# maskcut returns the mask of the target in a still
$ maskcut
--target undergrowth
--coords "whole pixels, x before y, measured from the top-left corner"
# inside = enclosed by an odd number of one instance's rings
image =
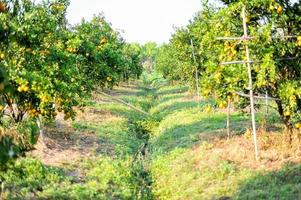
[[[298,139],[300,135],[296,133],[294,143],[288,147],[280,125],[279,117],[272,111],[266,124],[261,123],[265,118],[264,113],[259,110],[257,121],[261,126],[268,125],[268,132],[262,127],[258,137],[261,158],[260,162],[255,162],[253,149],[252,136],[249,131],[250,125],[250,117],[248,113],[232,112],[231,117],[231,138],[227,140],[226,121],[226,113],[216,107],[216,101],[209,99],[196,102],[187,86],[169,86],[159,78],[154,77],[151,81],[135,86],[118,88],[111,94],[151,114],[147,116],[123,105],[101,97],[101,101],[87,101],[87,105],[93,112],[90,117],[80,118],[72,123],[77,135],[83,132],[93,133],[98,139],[98,148],[93,152],[93,156],[81,157],[73,165],[59,166],[47,166],[35,158],[23,158],[12,164],[0,174],[2,184],[1,198],[8,199],[179,199],[301,199],[301,181],[300,152]]]

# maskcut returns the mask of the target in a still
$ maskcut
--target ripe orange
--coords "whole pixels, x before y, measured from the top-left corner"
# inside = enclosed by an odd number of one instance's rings
[[[212,111],[212,107],[211,106],[207,106],[204,111],[207,113],[211,113]]]
[[[301,36],[298,36],[297,39],[297,46],[301,46]]]
[[[219,108],[224,109],[227,107],[227,102],[223,101],[224,102],[221,102],[218,104]]]
[[[283,8],[280,4],[277,9],[277,12],[280,16],[283,12]]]
[[[6,4],[2,2],[0,2],[0,13],[3,12],[5,12],[6,8]]]
[[[101,39],[100,44],[103,44],[107,42],[106,38],[102,38],[104,39]]]
[[[284,114],[284,116],[290,116],[291,114],[291,112],[290,111],[286,111]]]
[[[17,88],[18,92],[23,92],[23,88],[24,87],[20,86]]]
[[[29,87],[28,86],[24,86],[23,89],[24,92],[28,92],[29,91]]]
[[[296,123],[295,126],[297,129],[301,129],[301,123],[299,122],[300,123]]]

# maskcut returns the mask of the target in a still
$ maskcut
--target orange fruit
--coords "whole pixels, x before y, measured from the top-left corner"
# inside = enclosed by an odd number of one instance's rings
[[[290,111],[286,111],[284,114],[284,116],[290,116],[291,114],[291,112]]]
[[[301,129],[301,123],[299,122],[300,123],[296,123],[295,126],[297,129]]]
[[[283,8],[280,4],[277,9],[277,12],[280,16],[283,12]]]
[[[6,4],[2,2],[0,2],[0,13],[3,12],[5,12],[6,8]]]

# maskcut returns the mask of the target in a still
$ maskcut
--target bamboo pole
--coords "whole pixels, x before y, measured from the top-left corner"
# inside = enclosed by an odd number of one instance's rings
[[[256,99],[266,99],[267,98],[269,100],[276,100],[274,101],[281,100],[279,98],[269,97],[270,96],[267,97],[264,95],[257,96],[253,95],[253,98]],[[250,96],[246,94],[239,92],[235,92],[236,94],[243,97],[250,98]]]
[[[256,37],[253,37],[244,36],[240,37],[218,37],[215,39],[220,40],[249,40],[256,39]]]
[[[252,119],[252,126],[253,138],[255,153],[255,157],[258,162],[259,159],[259,154],[257,141],[256,122],[256,117],[254,103],[253,85],[252,76],[252,70],[250,60],[250,53],[247,41],[245,44],[245,48],[247,61],[248,72],[249,82],[250,98],[250,102]],[[243,10],[243,19],[244,37],[247,38],[248,36],[248,31],[246,19],[246,8],[244,5]]]
[[[229,62],[223,62],[219,64],[224,65],[237,64],[241,64],[254,63],[261,63],[264,61],[231,61]],[[286,57],[288,58],[274,59],[277,61],[286,61],[300,59],[299,57]]]
[[[151,115],[150,114],[130,104],[118,98],[112,96],[104,92],[100,91],[97,92],[99,93],[116,101],[127,106],[132,109],[137,111],[147,116]]]
[[[268,92],[266,89],[265,98],[266,96],[265,101],[265,126],[267,132],[268,129],[268,120],[269,106]]]
[[[223,65],[227,65],[236,64],[240,64],[255,63],[261,63],[261,61],[232,61],[228,62],[223,62],[219,64]]]
[[[229,140],[231,136],[230,123],[231,109],[231,100],[232,99],[228,98],[228,102],[227,113],[227,132],[228,140]]]
[[[253,36],[249,36],[243,35],[245,36],[237,37],[218,37],[215,39],[220,40],[252,40],[257,38]],[[276,39],[293,39],[299,37],[295,35],[290,35],[292,36],[274,36],[271,38]]]

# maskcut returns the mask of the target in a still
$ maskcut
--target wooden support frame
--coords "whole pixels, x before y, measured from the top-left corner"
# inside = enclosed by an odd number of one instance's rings
[[[250,61],[250,53],[248,44],[246,41],[245,46],[246,56],[247,60],[248,74],[249,80],[250,98],[251,113],[252,121],[252,128],[253,138],[255,153],[255,157],[258,162],[259,159],[259,153],[257,141],[256,121],[256,116],[255,112],[254,99],[253,88],[252,73],[252,69]],[[244,6],[242,11],[243,19],[243,23],[244,35],[247,39],[248,35],[248,31],[246,17],[246,6]]]
[[[254,96],[252,77],[252,68],[251,64],[258,63],[262,63],[262,61],[254,61],[250,60],[250,53],[248,43],[248,41],[252,40],[257,39],[257,37],[249,36],[248,33],[248,29],[246,15],[246,7],[245,5],[242,9],[243,27],[244,34],[240,37],[218,37],[215,39],[220,40],[224,40],[229,41],[233,40],[238,41],[243,41],[245,42],[245,46],[246,60],[240,61],[236,61],[224,62],[219,65],[243,64],[247,66],[248,72],[248,78],[249,80],[248,89],[250,93],[249,95],[244,94],[244,93],[237,92],[235,93],[239,95],[250,99],[251,113],[252,117],[252,128],[254,147],[255,153],[255,157],[258,162],[259,159],[259,149],[257,143],[256,120],[255,122],[256,116],[254,105],[255,103],[254,99],[265,99],[266,110],[266,114],[267,116],[268,108],[268,100],[276,100],[274,101],[280,100],[277,98],[269,97],[267,93],[267,91],[265,95]],[[295,35],[291,35],[289,36],[272,36],[272,39],[290,39],[297,38],[297,36]],[[281,61],[300,59],[299,57],[295,57],[291,58],[289,57],[287,58],[276,59],[274,60]],[[228,114],[227,121],[227,128],[230,129],[229,119],[229,115]],[[230,131],[228,129],[228,136]]]
[[[276,101],[281,99],[278,98],[271,97],[264,95],[259,95],[255,96],[256,95],[252,96],[255,98],[253,99],[262,99],[275,100]],[[236,94],[243,97],[250,98],[250,96],[241,92],[235,92]]]
[[[239,41],[248,40],[252,40],[257,39],[257,37],[247,36],[243,35],[245,36],[237,37],[216,37],[217,40],[241,40]],[[271,38],[276,39],[291,39],[299,37],[294,35],[293,35],[291,36],[274,36]]]
[[[224,65],[237,64],[243,64],[252,63],[250,64],[257,63],[261,63],[264,61],[232,61],[228,62],[224,62],[220,63],[220,65]],[[301,58],[297,57],[287,57],[289,58],[275,59],[277,61],[285,61],[294,60],[301,59]]]
[[[259,159],[259,150],[257,142],[256,120],[255,108],[254,103],[254,96],[253,87],[252,74],[252,70],[251,63],[253,63],[256,61],[251,61],[250,58],[250,53],[248,44],[248,40],[252,40],[256,38],[257,37],[254,37],[248,36],[248,30],[246,16],[246,6],[244,6],[242,10],[243,26],[244,35],[241,37],[217,37],[218,40],[234,40],[245,41],[245,48],[246,60],[244,61],[236,61],[224,63],[225,64],[243,64],[247,65],[249,83],[248,84],[249,93],[250,93],[248,97],[250,98],[251,114],[252,130],[254,147],[255,153],[255,158],[257,162]],[[229,121],[229,116],[228,119]]]

